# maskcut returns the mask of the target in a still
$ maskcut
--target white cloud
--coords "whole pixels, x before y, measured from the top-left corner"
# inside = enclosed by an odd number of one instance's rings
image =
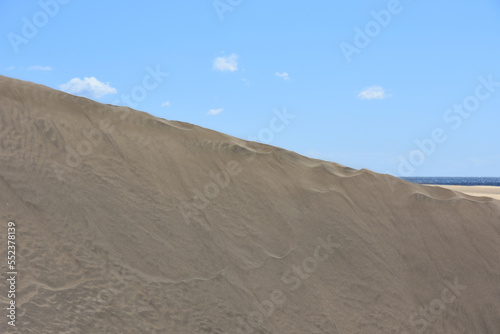
[[[213,69],[219,71],[223,71],[221,72],[228,71],[233,72],[237,70],[238,68],[238,62],[237,64],[238,55],[234,53],[229,56],[225,57],[216,57],[213,63]]]
[[[216,115],[222,112],[223,110],[223,108],[218,108],[220,109],[210,109],[208,113],[206,114],[211,115]]]
[[[163,103],[162,102],[161,107],[170,107],[171,105],[170,101],[167,101]]]
[[[357,96],[357,98],[366,100],[377,99],[385,99],[390,97],[391,95],[386,93],[386,92],[384,88],[380,86],[371,86],[367,88],[366,88],[360,93]]]
[[[79,78],[75,78],[71,79],[68,83],[63,84],[59,86],[61,90],[71,94],[94,98],[98,98],[110,94],[116,94],[117,90],[109,85],[109,83],[104,83],[100,81],[94,77],[85,77],[83,80]]]
[[[281,73],[277,72],[274,74],[279,77],[284,79],[285,80],[289,80],[290,78],[288,73],[286,72]]]
[[[4,69],[7,69],[5,70],[11,71],[15,69],[15,67],[14,66],[10,66]]]
[[[35,65],[37,66],[32,66],[28,68],[28,70],[43,71],[49,71],[53,70],[53,68],[49,66],[45,66]]]

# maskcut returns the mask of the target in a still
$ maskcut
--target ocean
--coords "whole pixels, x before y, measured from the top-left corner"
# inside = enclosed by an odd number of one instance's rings
[[[414,183],[423,184],[448,185],[476,186],[500,186],[500,177],[401,177],[401,179]]]

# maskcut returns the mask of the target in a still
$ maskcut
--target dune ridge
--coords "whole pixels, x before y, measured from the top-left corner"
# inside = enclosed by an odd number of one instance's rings
[[[162,119],[129,108],[106,105],[31,83],[0,76],[0,214],[2,227],[9,221],[17,222],[18,268],[17,327],[8,326],[4,314],[0,324],[9,333],[374,333],[500,333],[500,201],[487,197],[476,197],[453,190],[408,183],[394,177],[309,158],[287,150],[240,139],[186,123]],[[5,280],[0,289],[7,292]],[[2,310],[6,299],[2,291]],[[0,247],[6,249],[4,237]]]

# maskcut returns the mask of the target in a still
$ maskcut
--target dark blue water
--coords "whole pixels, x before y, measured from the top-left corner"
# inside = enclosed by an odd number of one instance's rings
[[[448,185],[478,186],[500,186],[500,177],[400,177],[403,179],[410,182],[414,183],[425,184]]]

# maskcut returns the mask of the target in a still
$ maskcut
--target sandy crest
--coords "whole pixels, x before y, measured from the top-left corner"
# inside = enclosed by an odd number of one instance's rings
[[[6,280],[0,283],[1,302],[0,327],[10,333],[187,333],[192,334],[275,333],[436,333],[500,333],[500,202],[486,197],[474,197],[449,189],[412,184],[393,177],[308,158],[279,148],[243,140],[189,124],[156,118],[143,112],[98,103],[35,84],[0,76],[0,228],[5,231],[8,220],[17,223],[18,267],[17,326],[13,329],[6,324]],[[6,239],[1,237],[0,246],[5,257]]]
[[[461,192],[472,196],[481,197],[489,197],[495,199],[500,200],[500,187],[490,186],[453,186],[440,186],[454,191]]]

